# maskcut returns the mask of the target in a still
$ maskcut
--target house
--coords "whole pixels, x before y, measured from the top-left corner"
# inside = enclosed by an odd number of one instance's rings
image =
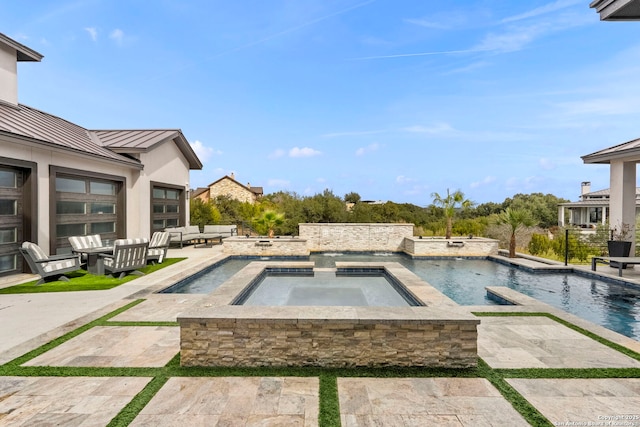
[[[558,204],[558,224],[561,228],[567,225],[580,227],[586,229],[595,229],[598,224],[606,224],[609,219],[610,207],[610,189],[605,189],[591,192],[591,182],[582,182],[580,200],[575,202],[569,202]],[[640,213],[640,186],[636,190],[635,202],[636,206],[636,215]],[[565,220],[568,211],[568,224],[565,224]]]
[[[242,202],[255,203],[261,199],[263,195],[263,187],[254,187],[249,184],[243,185],[235,179],[235,174],[231,172],[231,176],[227,175],[210,184],[205,188],[198,188],[192,192],[192,197],[197,198],[205,202],[212,200],[219,196],[225,196]]]
[[[595,0],[590,3],[590,7],[596,9],[596,12],[600,14],[600,19],[608,21],[625,21],[640,20],[640,0]]]
[[[74,235],[99,234],[105,239],[132,237],[150,237],[153,231],[173,225],[186,225],[189,217],[188,206],[189,170],[202,168],[202,164],[180,129],[114,130],[90,130],[64,119],[19,103],[17,93],[17,63],[25,61],[40,62],[42,55],[0,33],[0,276],[25,271],[18,248],[24,240],[35,242],[51,255],[70,251],[68,237]]]

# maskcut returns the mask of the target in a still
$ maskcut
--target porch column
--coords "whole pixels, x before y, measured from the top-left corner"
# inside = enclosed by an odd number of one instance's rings
[[[636,162],[612,161],[610,163],[610,227],[619,229],[623,224],[627,224],[632,231],[631,235],[627,240],[632,242],[631,254],[635,254],[635,203],[636,181]]]
[[[565,211],[564,206],[559,206],[558,209],[558,226],[560,227],[564,227],[565,225],[565,219],[564,221],[565,215],[564,216]]]

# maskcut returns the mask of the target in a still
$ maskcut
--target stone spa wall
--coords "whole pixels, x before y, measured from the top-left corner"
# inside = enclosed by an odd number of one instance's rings
[[[404,239],[413,236],[413,224],[393,224],[383,223],[379,224],[369,223],[300,223],[299,228],[299,237],[306,240],[310,252],[345,251],[365,251],[400,252],[404,250]]]
[[[432,256],[437,257],[447,256],[456,257],[485,257],[498,254],[499,242],[493,239],[473,237],[474,238],[467,238],[454,237],[450,239],[446,239],[442,237],[410,237],[405,239],[405,245],[404,249],[407,254],[418,257],[428,257]]]

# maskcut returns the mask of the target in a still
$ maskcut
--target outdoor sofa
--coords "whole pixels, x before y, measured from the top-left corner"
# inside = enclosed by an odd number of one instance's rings
[[[195,226],[174,227],[164,229],[171,235],[170,243],[179,243],[181,248],[182,248],[184,244],[192,243],[196,243],[200,240],[204,240],[207,246],[211,240],[218,240],[221,242],[223,238],[237,235],[237,225],[205,225],[203,231],[201,232],[199,227],[194,225]]]

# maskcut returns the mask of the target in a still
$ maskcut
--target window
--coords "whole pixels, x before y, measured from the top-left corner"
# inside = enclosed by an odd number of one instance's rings
[[[57,238],[63,237],[67,237],[87,234],[86,231],[86,224],[57,224],[56,228]]]
[[[9,188],[17,188],[17,174],[15,171],[3,169],[0,169],[0,187]]]
[[[101,222],[97,223],[92,223],[91,226],[91,234],[95,234],[114,233],[115,231],[115,222]]]
[[[115,214],[115,204],[113,203],[105,203],[95,202],[91,204],[91,209],[90,213],[93,214]]]
[[[4,228],[0,229],[0,244],[15,243],[17,242],[17,230],[16,226],[11,228]]]
[[[56,192],[82,193],[86,193],[86,183],[84,179],[77,179],[61,177],[56,177]]]
[[[17,266],[17,255],[13,254],[7,254],[9,255],[4,255],[0,256],[0,272],[7,272],[11,271],[16,270]]]
[[[169,227],[179,226],[181,222],[181,210],[180,205],[184,203],[183,190],[175,188],[164,187],[160,185],[154,185],[152,188],[152,219],[151,223],[152,231],[157,231]]]
[[[13,216],[17,215],[17,201],[15,200],[0,199],[0,215],[7,216]]]
[[[116,188],[114,183],[106,182],[94,181],[90,181],[90,193],[100,195],[115,195]]]
[[[77,214],[86,214],[85,207],[85,202],[63,201],[58,201],[56,204],[56,213],[60,215]]]

